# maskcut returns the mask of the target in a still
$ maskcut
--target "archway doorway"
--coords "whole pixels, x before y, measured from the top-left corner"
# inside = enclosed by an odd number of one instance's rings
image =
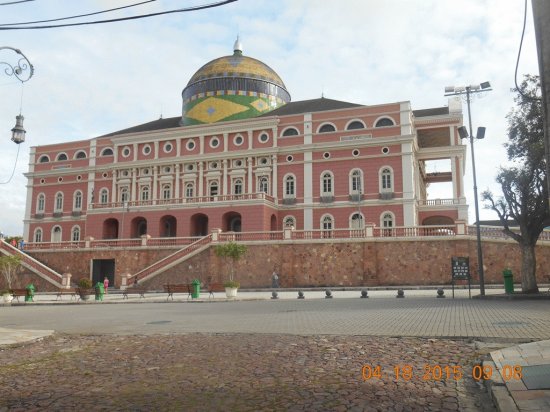
[[[452,218],[445,216],[431,216],[423,220],[422,225],[427,226],[437,226],[450,225],[454,225],[454,222]]]
[[[272,213],[271,217],[270,226],[270,230],[272,231],[276,231],[277,229],[277,218],[274,213],[273,215]]]
[[[208,233],[208,216],[201,213],[199,213],[192,216],[190,220],[190,230],[191,236],[206,236]]]
[[[228,212],[223,215],[222,220],[222,231],[241,232],[242,230],[242,221],[241,214],[236,212]]]
[[[53,243],[57,243],[62,241],[62,230],[60,226],[56,226],[52,229],[51,240]]]
[[[146,234],[147,234],[147,221],[145,218],[141,217],[137,217],[133,219],[132,218],[131,227],[131,237],[134,238],[138,238]]]
[[[160,218],[160,234],[159,232],[160,237],[176,237],[177,229],[177,219],[173,216],[167,215]]]
[[[119,234],[119,223],[117,219],[113,218],[108,218],[110,219],[107,219],[103,222],[102,239],[114,239],[118,238]]]

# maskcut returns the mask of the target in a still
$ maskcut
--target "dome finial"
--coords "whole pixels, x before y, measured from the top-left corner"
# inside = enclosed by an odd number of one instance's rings
[[[237,36],[237,38],[234,44],[234,55],[242,55],[243,53],[243,49],[242,44],[240,41],[239,36]]]

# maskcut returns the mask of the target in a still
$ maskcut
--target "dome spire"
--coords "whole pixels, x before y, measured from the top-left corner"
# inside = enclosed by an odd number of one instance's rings
[[[243,49],[242,44],[240,41],[239,36],[237,36],[237,38],[235,42],[233,47],[234,49],[234,55],[242,55],[243,53]]]

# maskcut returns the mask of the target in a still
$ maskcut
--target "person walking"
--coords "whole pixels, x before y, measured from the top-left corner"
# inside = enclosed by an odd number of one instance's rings
[[[272,276],[272,288],[279,288],[279,277],[276,271],[274,269]]]
[[[105,277],[103,282],[104,288],[104,293],[106,294],[108,293],[109,279],[106,277]]]

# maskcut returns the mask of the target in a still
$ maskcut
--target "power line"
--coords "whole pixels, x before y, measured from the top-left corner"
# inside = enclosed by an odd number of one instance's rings
[[[12,26],[32,24],[51,22],[58,21],[73,19],[77,18],[90,16],[110,12],[141,5],[148,3],[158,1],[156,0],[148,0],[142,2],[120,7],[101,11],[90,13],[72,16],[54,19],[25,22],[14,23],[0,24],[0,26]],[[25,0],[30,1],[32,0]]]
[[[194,11],[218,7],[234,2],[239,0],[226,0],[224,1],[186,8],[148,14],[136,16],[113,19],[76,23],[55,25],[35,26],[27,26],[23,27],[19,26],[11,27],[0,27],[0,30],[18,30],[41,29],[45,29],[76,26],[100,24],[139,19],[168,14]]]
[[[31,1],[35,1],[33,0],[19,0],[21,1],[17,1],[2,3],[0,3],[0,6],[12,5],[15,4],[27,2]]]
[[[524,37],[526,25],[527,9],[527,0],[525,0],[524,5],[524,12],[523,25],[521,37],[519,47],[516,63],[514,78],[516,89],[520,95],[524,98],[528,100],[533,100],[538,101],[543,99],[541,98],[534,97],[524,94],[521,88],[518,84],[517,78],[520,59]]]

